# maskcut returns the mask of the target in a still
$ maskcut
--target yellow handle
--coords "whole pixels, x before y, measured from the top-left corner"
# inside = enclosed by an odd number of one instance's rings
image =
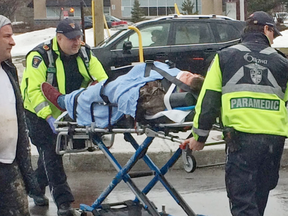
[[[128,30],[129,29],[136,31],[137,35],[138,35],[139,47],[139,60],[140,62],[144,62],[143,51],[142,38],[141,33],[138,28],[137,28],[134,26],[128,26]]]
[[[107,23],[106,19],[104,14],[103,13],[103,18],[106,31],[107,31],[108,37],[112,37],[111,36]]]
[[[180,14],[178,7],[176,3],[174,3],[174,5],[177,15],[181,15]]]

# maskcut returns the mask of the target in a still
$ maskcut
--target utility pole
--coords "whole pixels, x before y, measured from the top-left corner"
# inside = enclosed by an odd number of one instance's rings
[[[101,42],[104,40],[104,20],[103,16],[104,12],[103,7],[103,0],[92,0],[92,16],[93,20],[94,38],[94,46],[96,46]]]
[[[245,8],[245,1],[244,0],[240,0],[239,3],[240,16],[240,20],[245,21],[246,17],[245,16],[245,11],[246,13]]]

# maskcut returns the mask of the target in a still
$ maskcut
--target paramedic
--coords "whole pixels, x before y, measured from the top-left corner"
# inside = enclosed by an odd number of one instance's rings
[[[1,87],[0,102],[1,100],[0,113],[1,124],[0,135],[1,138],[0,145],[0,215],[13,215],[30,216],[27,195],[34,196],[41,193],[32,168],[30,147],[24,115],[23,105],[19,87],[17,71],[11,60],[11,50],[15,43],[12,37],[13,34],[10,20],[0,14],[0,76]]]
[[[225,168],[225,178],[227,194],[229,199],[232,216],[259,216],[264,214],[270,190],[274,189],[278,183],[280,160],[282,155],[285,138],[288,133],[287,111],[285,105],[288,94],[287,86],[288,76],[288,60],[271,47],[274,38],[281,35],[276,27],[272,17],[261,11],[257,11],[248,17],[241,44],[224,49],[216,55],[209,69],[197,102],[192,132],[194,137],[187,140],[182,144],[188,144],[191,149],[196,151],[202,149],[212,126],[221,109],[221,118],[224,126],[223,133],[226,144],[226,150],[227,156]]]
[[[24,106],[26,113],[30,139],[32,143],[36,146],[39,153],[38,165],[36,173],[40,187],[42,191],[42,200],[34,200],[35,204],[41,206],[48,205],[48,200],[45,196],[45,189],[48,184],[53,198],[58,208],[58,215],[73,215],[73,211],[71,204],[74,200],[63,168],[62,157],[55,153],[56,132],[54,126],[55,118],[59,116],[61,112],[43,97],[40,87],[41,83],[47,81],[57,88],[64,94],[88,85],[89,82],[96,80],[100,81],[108,78],[101,64],[96,57],[93,56],[90,48],[81,41],[82,33],[78,24],[71,19],[65,19],[60,21],[56,29],[56,36],[47,43],[40,44],[26,55],[26,68],[24,72],[21,87],[22,96],[24,101]]]

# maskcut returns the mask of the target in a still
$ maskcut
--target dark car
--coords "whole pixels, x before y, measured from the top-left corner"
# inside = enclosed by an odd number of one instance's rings
[[[141,22],[134,24],[141,32],[144,55],[144,60],[157,60],[162,61],[169,60],[175,63],[177,68],[205,75],[208,68],[216,52],[221,49],[238,43],[246,22],[231,19],[225,16],[183,15],[174,15],[161,17],[155,19]],[[109,75],[111,68],[128,65],[134,62],[139,62],[139,44],[137,32],[129,29],[125,29],[117,32],[109,38],[105,40],[96,47],[92,48],[93,53],[100,61]],[[160,38],[156,43],[155,35]]]
[[[127,28],[128,26],[128,25],[127,21],[125,21],[110,15],[105,15],[105,17],[107,24],[108,28]],[[84,19],[84,27],[85,29],[92,28],[93,26],[92,16],[85,16]],[[105,25],[104,26],[105,28]]]
[[[84,28],[86,29],[94,27],[93,26],[92,16],[85,16],[84,19]]]

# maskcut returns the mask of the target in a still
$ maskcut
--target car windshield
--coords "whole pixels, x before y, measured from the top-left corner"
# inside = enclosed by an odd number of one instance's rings
[[[112,37],[105,38],[102,42],[98,44],[98,47],[102,47],[107,45],[113,42],[115,38],[121,37],[123,35],[128,31],[130,30],[128,29],[123,29],[118,31],[112,35],[110,36]]]
[[[110,21],[122,21],[120,19],[110,15],[105,15],[105,18],[107,22]]]

